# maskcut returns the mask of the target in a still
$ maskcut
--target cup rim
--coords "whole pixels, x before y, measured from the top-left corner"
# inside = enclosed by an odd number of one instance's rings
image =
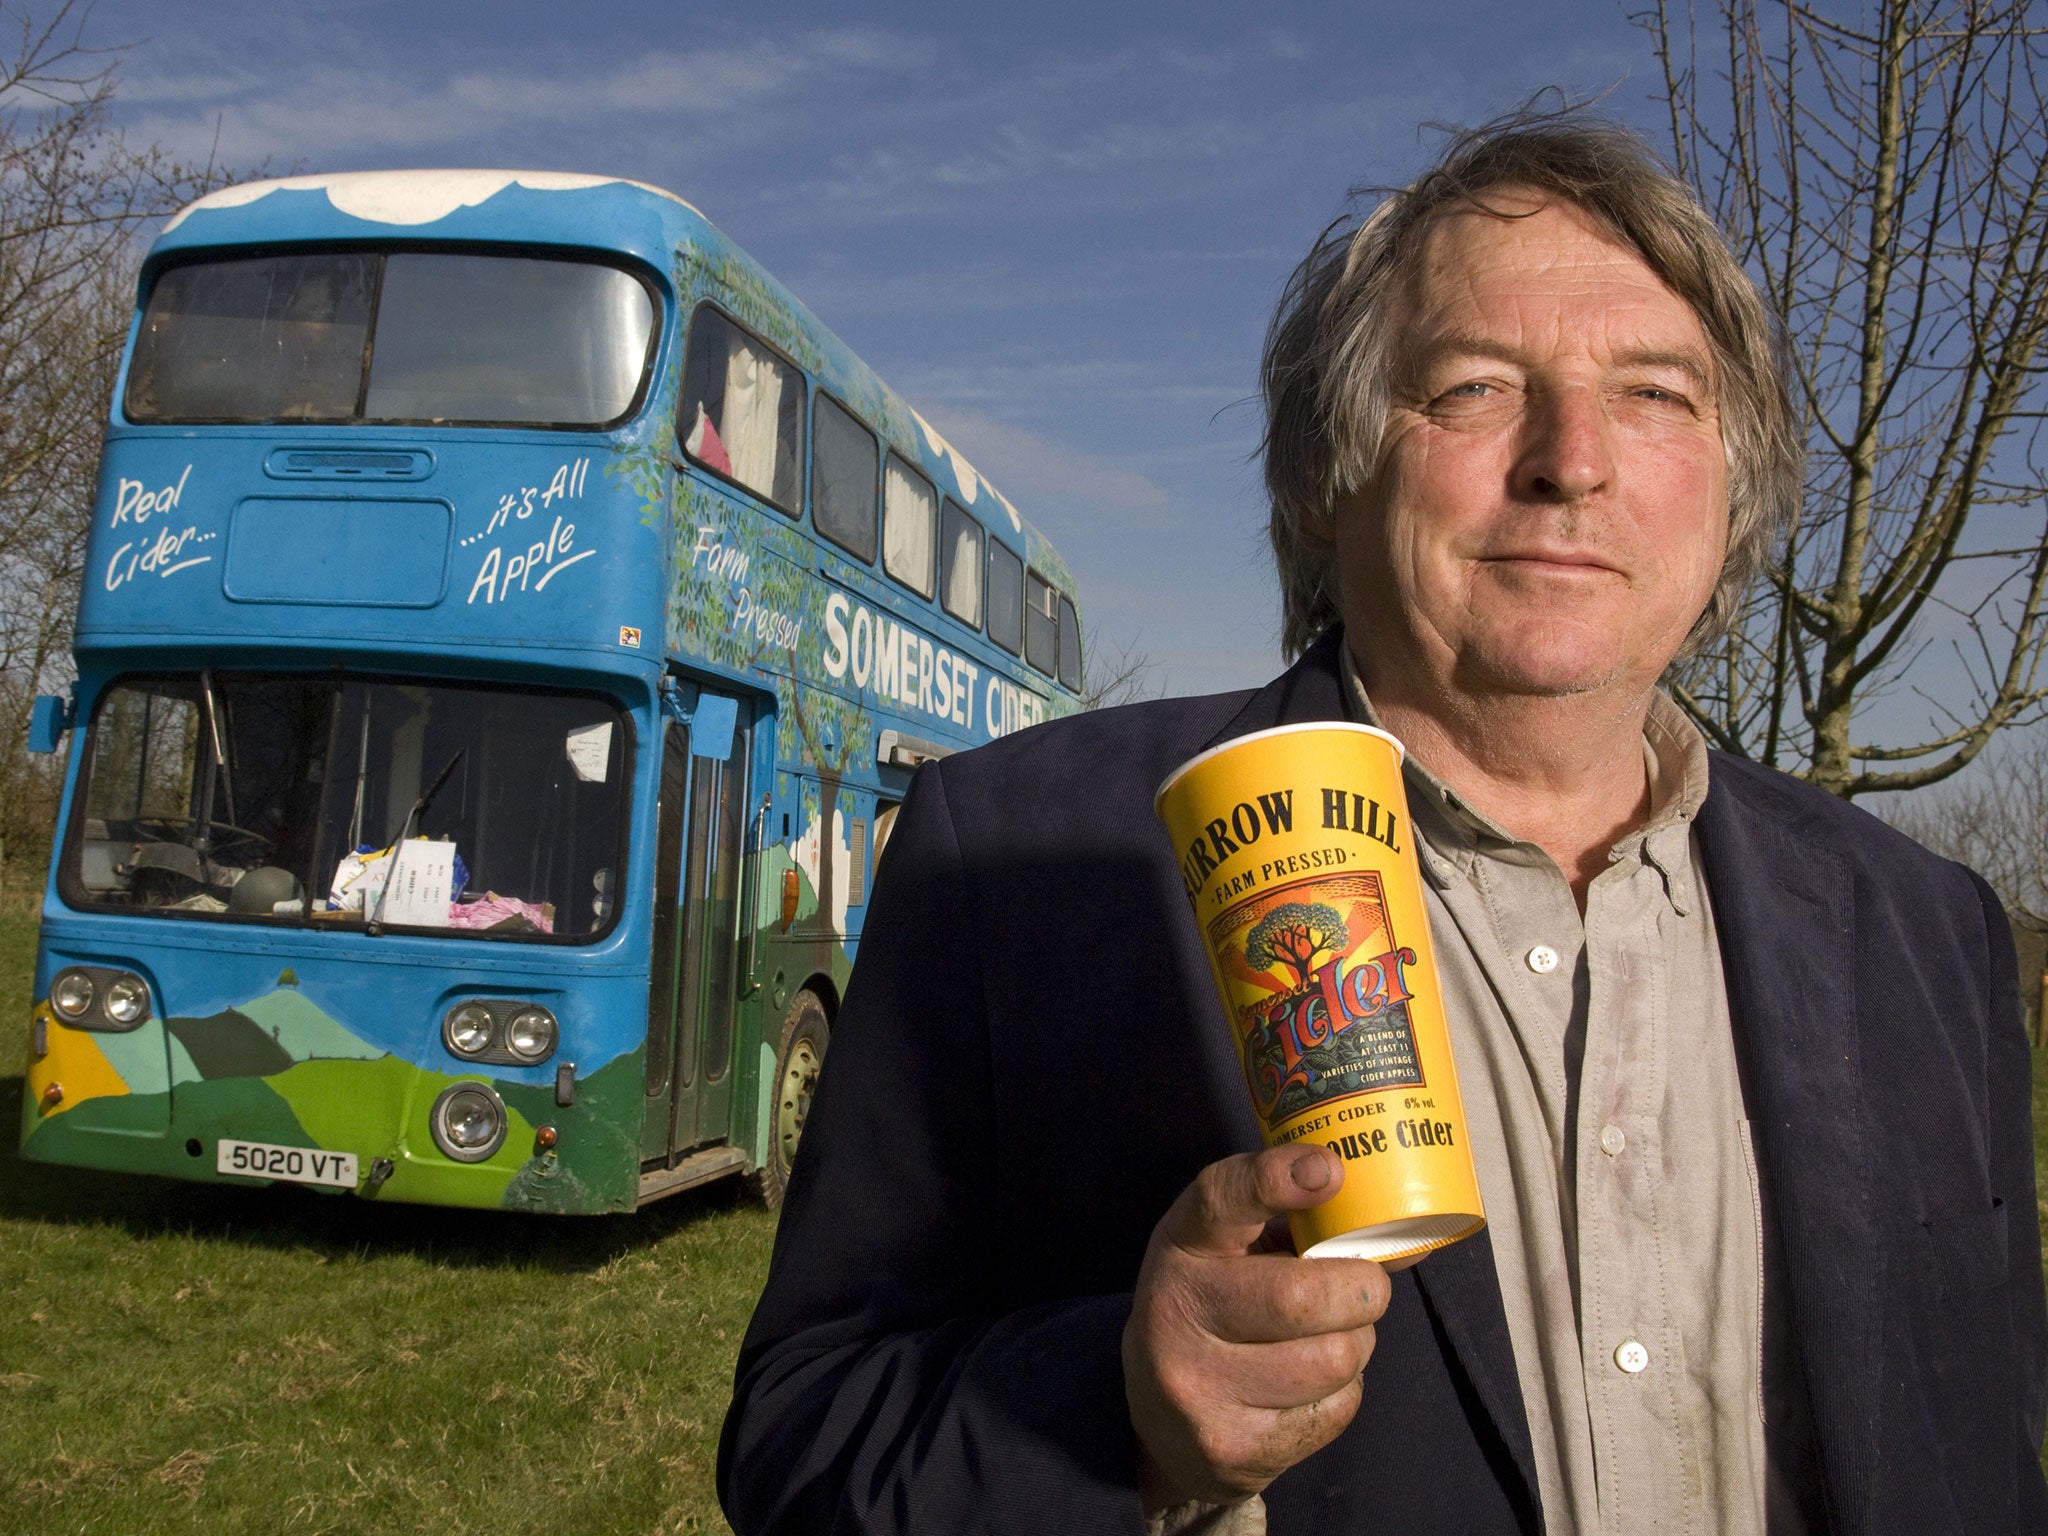
[[[1164,797],[1181,778],[1213,757],[1247,743],[1303,732],[1354,732],[1377,738],[1391,745],[1397,754],[1397,769],[1405,759],[1405,746],[1399,739],[1381,728],[1351,721],[1312,721],[1276,726],[1234,737],[1214,745],[1181,763],[1162,780],[1154,796],[1155,815],[1159,814]]]

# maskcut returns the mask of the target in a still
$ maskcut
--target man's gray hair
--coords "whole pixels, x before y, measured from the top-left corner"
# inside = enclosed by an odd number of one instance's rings
[[[1713,383],[1728,460],[1729,536],[1720,579],[1682,654],[1692,654],[1728,630],[1746,588],[1796,514],[1802,485],[1803,446],[1787,392],[1782,330],[1699,200],[1629,129],[1574,111],[1544,112],[1526,108],[1453,137],[1434,167],[1404,189],[1385,193],[1365,217],[1348,214],[1326,229],[1287,286],[1266,337],[1261,376],[1267,419],[1263,450],[1283,608],[1282,646],[1290,659],[1339,619],[1332,545],[1326,535],[1343,499],[1371,486],[1380,468],[1396,328],[1432,226],[1446,212],[1488,208],[1486,195],[1515,187],[1554,197],[1591,216],[1694,310],[1713,350]]]

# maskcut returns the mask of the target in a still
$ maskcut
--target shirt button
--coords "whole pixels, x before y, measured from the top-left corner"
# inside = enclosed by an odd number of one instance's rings
[[[1549,974],[1557,968],[1560,959],[1557,951],[1548,945],[1538,944],[1530,949],[1525,957],[1526,963],[1531,970],[1539,974]]]
[[[1599,1146],[1609,1157],[1618,1157],[1626,1148],[1626,1136],[1618,1126],[1608,1125],[1602,1129],[1599,1135]]]
[[[1640,1373],[1649,1365],[1649,1353],[1645,1345],[1635,1339],[1625,1341],[1617,1347],[1614,1353],[1615,1364],[1623,1371],[1631,1375]]]

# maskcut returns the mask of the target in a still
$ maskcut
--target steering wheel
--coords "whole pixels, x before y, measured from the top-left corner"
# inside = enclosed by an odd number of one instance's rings
[[[221,820],[204,819],[195,823],[208,831],[228,834],[224,840],[215,841],[210,851],[217,855],[223,847],[239,847],[253,844],[259,852],[269,849],[274,839],[268,836]],[[134,824],[139,833],[147,833],[156,839],[189,847],[194,819],[163,816],[138,818]]]

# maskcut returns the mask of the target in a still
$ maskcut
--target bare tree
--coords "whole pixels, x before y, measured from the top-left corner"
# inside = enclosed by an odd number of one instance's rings
[[[1721,0],[1705,18],[1659,0],[1633,18],[1651,34],[1660,61],[1675,165],[1702,193],[1785,324],[1811,453],[1803,516],[1728,640],[1673,672],[1676,696],[1720,747],[1793,771],[1841,796],[1930,785],[1966,766],[2004,728],[2037,717],[2048,688],[2041,666],[2048,624],[2048,484],[2039,454],[2048,309],[2048,102],[2048,30],[2036,0],[1869,0],[1860,19],[1841,21],[1806,3]],[[1921,740],[1857,740],[1858,709],[1910,679],[1930,708]]]
[[[2035,740],[1994,751],[1967,777],[1928,795],[1911,796],[1887,812],[1889,822],[1934,851],[1971,866],[1997,891],[2015,925],[2038,934],[2048,934],[2048,749],[2048,744]]]
[[[1106,708],[1156,697],[1159,691],[1153,679],[1154,665],[1148,655],[1130,644],[1111,650],[1092,649],[1087,653],[1085,682],[1082,695],[1082,707],[1087,710]]]
[[[54,812],[55,764],[23,752],[31,699],[67,679],[71,633],[109,393],[129,320],[140,235],[150,222],[224,179],[213,167],[183,167],[155,149],[130,147],[110,123],[120,51],[87,47],[77,0],[64,0],[46,22],[0,0],[0,858],[39,856]]]
[[[2042,1011],[2043,974],[2048,967],[2048,742],[2036,731],[2009,733],[1965,775],[1928,792],[1900,797],[1884,809],[1887,821],[1935,852],[1973,867],[1994,889],[2005,906],[2018,953],[2020,988],[2036,1045],[2048,1045],[2048,1021]]]

